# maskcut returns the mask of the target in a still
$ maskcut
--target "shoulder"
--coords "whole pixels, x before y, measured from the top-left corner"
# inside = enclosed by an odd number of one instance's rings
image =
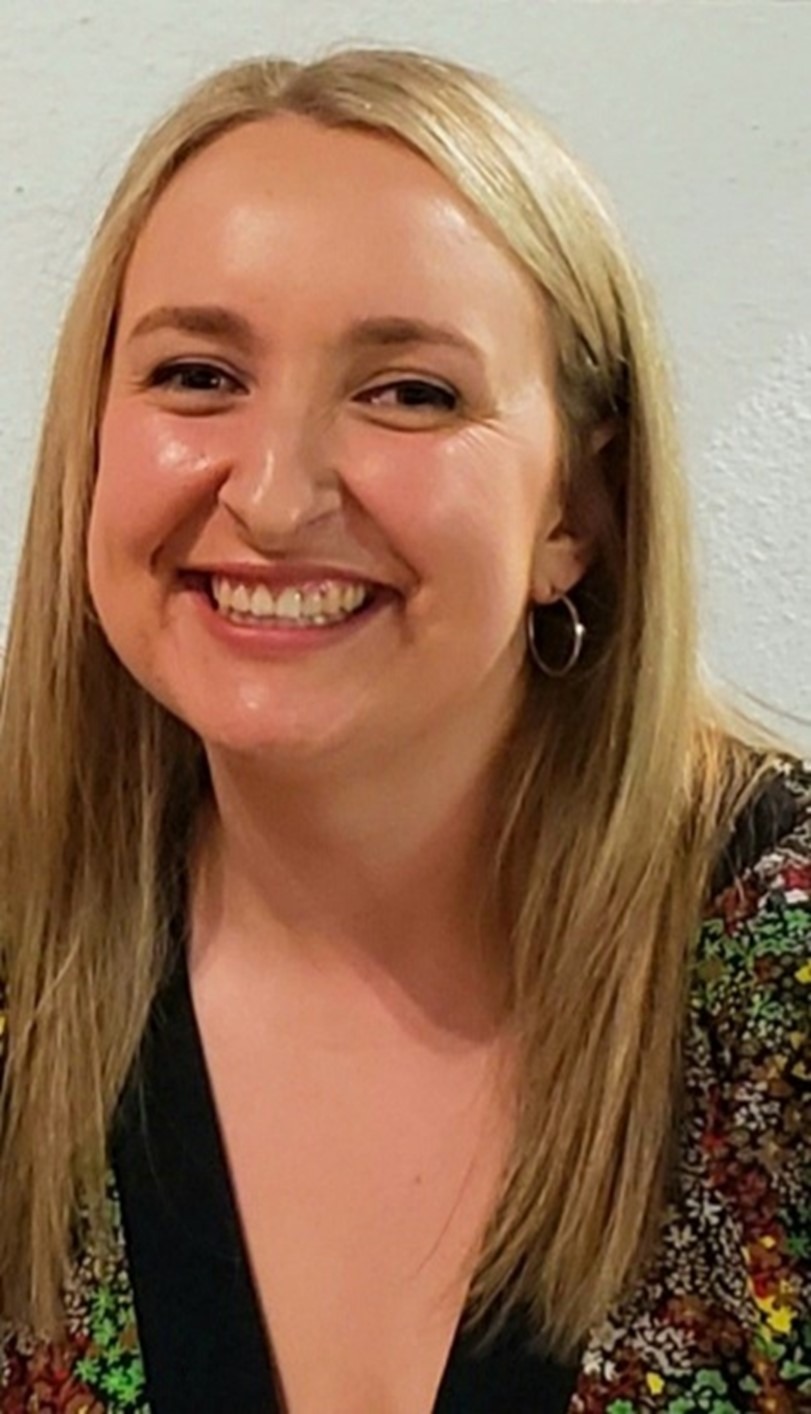
[[[801,1349],[806,1366],[811,1348],[811,914],[811,769],[796,762],[772,788],[771,803],[761,794],[759,837],[749,859],[714,898],[700,933],[691,1000],[686,1083],[692,1115],[695,1172],[704,1174],[702,1206],[711,1217],[716,1285],[736,1292],[744,1322],[755,1335],[760,1355],[794,1389],[789,1367]],[[774,812],[787,791],[793,800],[792,818],[776,825]],[[739,1287],[742,1257],[746,1297]]]
[[[787,762],[785,767],[761,789],[740,817],[716,875],[716,886],[699,935],[692,998],[692,1007],[711,1019],[715,1040],[731,1063],[753,1049],[772,1046],[777,1039],[793,1053],[785,1059],[794,1069],[808,1063],[811,1084],[811,1058],[808,1053],[811,1012],[811,766],[803,762]]]
[[[742,1403],[723,1407],[748,1408],[743,1390],[778,1391],[783,1400],[811,1395],[811,769],[796,761],[758,793],[739,824],[736,865],[712,900],[699,935],[691,993],[684,1076],[686,1111],[680,1179],[683,1192],[668,1250],[669,1279],[683,1275],[688,1292],[702,1284],[710,1302],[705,1311],[707,1334],[735,1331],[749,1373],[740,1386]]]
[[[804,763],[786,762],[786,769],[762,784],[738,820],[723,852],[694,952],[684,1045],[681,1108],[667,1203],[658,1249],[643,1280],[591,1337],[574,1407],[583,1414],[599,1409],[636,1414],[656,1408],[667,1412],[772,1410],[811,1408],[811,1073],[811,770]]]

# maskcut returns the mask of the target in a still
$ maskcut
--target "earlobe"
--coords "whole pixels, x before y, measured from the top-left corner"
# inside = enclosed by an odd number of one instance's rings
[[[533,581],[532,597],[538,603],[549,603],[566,594],[583,578],[595,554],[596,538],[586,534],[578,535],[561,523],[538,550]]]
[[[589,441],[589,448],[592,456],[596,456],[613,440],[620,428],[620,420],[616,418],[611,418],[600,424],[591,435]]]

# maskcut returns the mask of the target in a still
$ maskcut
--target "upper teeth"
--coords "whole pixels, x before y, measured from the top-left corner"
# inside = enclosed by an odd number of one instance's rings
[[[275,593],[263,584],[253,585],[214,575],[212,579],[212,590],[215,601],[220,609],[258,617],[282,618],[296,621],[307,620],[322,621],[347,615],[359,607],[370,594],[369,586],[325,581],[316,586],[301,588],[286,587]]]

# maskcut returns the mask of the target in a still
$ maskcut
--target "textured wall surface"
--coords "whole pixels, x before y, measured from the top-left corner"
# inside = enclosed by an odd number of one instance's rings
[[[406,43],[492,69],[527,94],[601,176],[657,291],[672,350],[700,545],[705,655],[717,675],[807,723],[782,724],[811,743],[811,107],[808,102],[811,5],[808,0],[715,0],[628,0],[409,0],[399,7],[382,0],[239,0],[141,0],[137,6],[116,6],[108,0],[0,0],[0,467],[0,624],[7,608],[25,510],[30,465],[55,330],[92,224],[139,132],[183,87],[214,66],[251,53],[275,51],[302,57],[335,42]]]

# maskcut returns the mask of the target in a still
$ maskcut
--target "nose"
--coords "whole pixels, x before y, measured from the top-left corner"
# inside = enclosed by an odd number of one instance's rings
[[[244,533],[257,547],[270,549],[277,543],[286,543],[302,527],[336,512],[342,503],[341,481],[335,460],[337,449],[329,420],[308,410],[278,407],[252,419],[243,429],[244,436],[218,493],[219,502],[240,525]]]

